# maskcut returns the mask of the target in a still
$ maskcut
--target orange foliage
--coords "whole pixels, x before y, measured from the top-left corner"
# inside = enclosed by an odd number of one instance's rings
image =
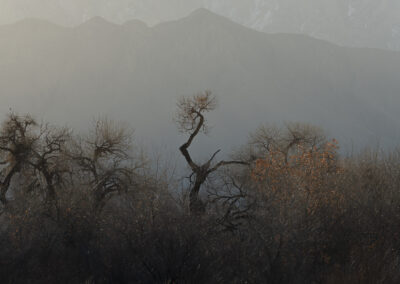
[[[297,145],[295,149],[289,154],[279,150],[270,151],[265,158],[257,160],[255,167],[252,173],[252,178],[257,182],[262,193],[270,196],[272,193],[281,202],[292,200],[294,198],[301,199],[303,204],[306,204],[308,214],[314,213],[316,209],[336,203],[337,206],[344,198],[335,187],[335,177],[342,172],[337,161],[337,156],[338,142],[335,140],[325,143],[321,148],[308,148],[302,145]]]

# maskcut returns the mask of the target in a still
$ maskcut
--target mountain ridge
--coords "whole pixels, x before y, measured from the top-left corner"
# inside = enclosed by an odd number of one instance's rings
[[[357,50],[361,49],[366,50],[373,50],[386,52],[399,53],[394,50],[389,50],[373,47],[365,47],[343,46],[324,39],[316,38],[305,34],[291,33],[265,33],[242,25],[224,16],[219,15],[205,8],[199,8],[188,15],[182,18],[176,20],[165,22],[152,26],[148,26],[145,22],[138,20],[129,20],[120,24],[114,23],[101,16],[96,16],[88,19],[84,22],[77,26],[71,27],[67,27],[45,20],[37,18],[33,18],[23,19],[11,24],[4,25],[0,25],[0,30],[20,26],[26,27],[35,26],[44,27],[44,26],[67,30],[75,30],[92,24],[100,26],[116,27],[131,26],[140,26],[147,29],[156,29],[165,26],[180,24],[183,22],[201,20],[206,20],[205,17],[211,18],[235,25],[236,27],[249,32],[262,34],[264,36],[272,38],[296,37],[296,38],[309,40],[345,48]]]
[[[189,14],[198,8],[206,8],[248,27],[268,33],[293,33],[304,34],[346,46],[367,47],[400,50],[400,21],[397,12],[400,8],[400,3],[396,0],[340,0],[334,1],[322,0],[245,0],[171,0],[167,2],[163,0],[117,0],[112,2],[105,0],[62,0],[58,1],[36,0],[34,4],[29,0],[0,0],[0,23],[9,23],[28,17],[34,17],[46,19],[60,24],[76,26],[94,16],[102,16],[112,22],[121,24],[128,20],[135,19],[141,20],[152,26],[158,23],[179,19]]]

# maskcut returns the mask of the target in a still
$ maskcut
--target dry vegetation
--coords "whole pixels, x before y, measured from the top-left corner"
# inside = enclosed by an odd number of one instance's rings
[[[0,276],[3,283],[400,283],[399,251],[400,247],[400,156],[398,152],[378,155],[375,151],[344,158],[338,154],[338,141],[326,139],[320,129],[300,124],[289,124],[282,128],[263,126],[253,133],[249,142],[233,155],[231,161],[216,161],[217,151],[202,165],[192,160],[189,150],[192,142],[207,126],[204,115],[215,108],[215,98],[208,92],[178,101],[177,124],[189,139],[179,148],[191,173],[180,195],[179,177],[160,175],[153,170],[148,159],[135,149],[130,130],[105,119],[100,119],[86,137],[78,137],[67,129],[37,124],[32,117],[11,114],[3,124],[0,135],[1,174],[0,179],[1,206],[0,227]]]

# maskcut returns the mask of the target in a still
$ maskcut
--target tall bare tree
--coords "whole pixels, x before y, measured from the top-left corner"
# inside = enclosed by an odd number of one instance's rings
[[[77,140],[70,155],[74,161],[78,166],[78,171],[82,173],[82,178],[87,181],[91,189],[91,192],[94,198],[95,206],[99,211],[103,207],[108,199],[115,193],[126,191],[132,186],[136,169],[143,167],[142,160],[136,163],[130,155],[132,134],[123,125],[119,125],[105,118],[96,121],[93,133],[88,137]]]
[[[11,113],[3,124],[0,135],[0,153],[1,159],[0,164],[2,165],[0,187],[0,201],[5,205],[7,201],[6,195],[10,187],[12,179],[17,173],[21,171],[22,167],[28,164],[29,158],[32,152],[32,149],[38,138],[34,134],[34,129],[37,125],[36,121],[31,116],[21,116]]]
[[[247,165],[247,163],[242,161],[225,161],[223,160],[213,164],[214,159],[221,150],[217,150],[205,164],[199,164],[194,162],[189,152],[189,148],[198,134],[201,132],[207,133],[208,129],[209,129],[204,115],[216,108],[217,102],[216,97],[209,91],[205,91],[205,92],[197,94],[191,97],[182,97],[177,103],[177,109],[176,122],[180,131],[189,135],[188,139],[184,144],[179,147],[180,151],[184,157],[192,172],[191,177],[191,186],[189,194],[189,210],[191,214],[198,215],[204,212],[204,205],[199,196],[201,188],[204,183],[210,175],[221,167],[231,165]],[[192,182],[192,178],[195,180]]]
[[[48,200],[54,200],[56,194],[55,183],[61,183],[62,175],[66,172],[65,145],[69,138],[69,130],[65,128],[57,128],[51,127],[47,124],[39,125],[30,115],[21,116],[11,113],[3,124],[0,135],[1,176],[0,187],[0,200],[4,206],[7,202],[7,193],[15,176],[19,174],[29,181],[26,186],[29,188],[34,188],[38,186],[43,189]]]
[[[36,146],[32,148],[32,156],[29,162],[35,172],[44,178],[44,187],[46,194],[47,200],[54,200],[56,197],[56,185],[60,185],[65,182],[64,175],[70,173],[68,158],[66,154],[67,146],[67,142],[71,140],[70,130],[66,128],[58,128],[52,127],[47,124],[40,125],[40,130],[38,134],[38,142]]]

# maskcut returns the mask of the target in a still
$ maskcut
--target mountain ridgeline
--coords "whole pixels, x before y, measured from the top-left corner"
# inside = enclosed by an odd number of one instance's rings
[[[400,24],[398,14],[400,3],[396,0],[278,0],[169,0],[118,0],[114,1],[104,0],[61,0],[57,1],[49,0],[0,0],[0,24],[12,23],[25,18],[38,18],[43,19],[66,26],[76,26],[95,16],[101,16],[115,23],[121,23],[133,19],[142,20],[150,25],[182,18],[198,8],[205,8],[253,29],[271,33],[290,33],[303,34],[333,42],[345,46],[370,47],[396,50],[400,50]]]
[[[199,9],[186,18],[149,27],[137,20],[120,25],[110,23],[101,18],[95,18],[75,28],[67,28],[38,20],[25,20],[12,25],[0,27],[0,88],[2,101],[0,111],[3,115],[11,109],[20,113],[29,112],[37,117],[78,128],[82,127],[81,121],[87,121],[96,116],[105,114],[114,119],[128,121],[136,130],[137,136],[178,146],[177,133],[172,121],[176,98],[208,89],[219,97],[219,108],[211,117],[213,143],[234,146],[246,141],[248,133],[262,123],[273,123],[287,121],[307,122],[321,126],[340,141],[344,148],[370,146],[394,147],[400,136],[400,113],[397,108],[400,104],[400,53],[371,49],[341,47],[305,36],[288,34],[267,34],[248,29],[225,18],[214,14],[204,9]]]

